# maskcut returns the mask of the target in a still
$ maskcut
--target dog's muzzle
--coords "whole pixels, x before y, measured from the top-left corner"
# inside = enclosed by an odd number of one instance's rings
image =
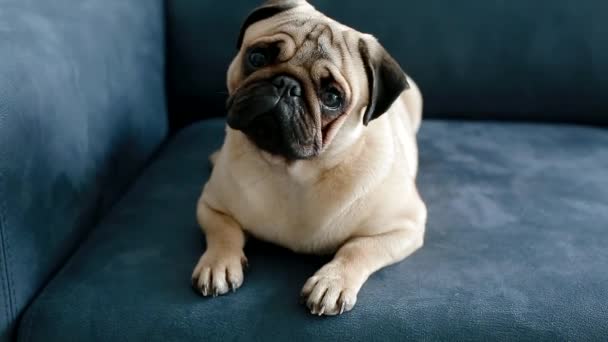
[[[280,155],[290,160],[310,158],[316,154],[315,126],[310,124],[312,120],[306,117],[307,112],[301,83],[293,77],[281,75],[266,81],[257,82],[238,91],[228,100],[228,125],[232,128],[243,132],[256,146],[274,155]]]

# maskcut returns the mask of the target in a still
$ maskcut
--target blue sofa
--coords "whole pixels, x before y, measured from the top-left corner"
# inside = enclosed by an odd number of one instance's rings
[[[190,287],[190,273],[206,242],[195,221],[195,203],[211,168],[206,157],[223,142],[224,79],[241,21],[256,4],[250,1],[163,0],[1,0],[0,11],[0,341],[59,341],[358,340],[463,340],[598,341],[608,337],[608,130],[608,2],[602,0],[422,1],[385,0],[313,1],[316,6],[343,22],[376,35],[420,85],[426,98],[425,120],[420,135],[421,168],[418,183],[430,211],[425,247],[406,261],[376,273],[362,289],[355,310],[338,318],[317,318],[297,303],[300,286],[327,258],[300,255],[254,240],[246,248],[251,266],[242,289],[226,297],[202,299]]]

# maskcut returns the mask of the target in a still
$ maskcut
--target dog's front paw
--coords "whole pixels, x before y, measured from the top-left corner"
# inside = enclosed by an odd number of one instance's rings
[[[214,296],[223,295],[231,291],[235,291],[243,284],[244,276],[243,271],[247,266],[247,259],[243,253],[229,252],[222,252],[216,253],[208,251],[203,254],[195,268],[192,275],[192,285],[195,290],[204,296]]]
[[[331,316],[336,315],[340,315],[345,312],[352,310],[357,300],[357,295],[360,285],[339,266],[328,264],[317,272],[307,280],[302,290],[301,295],[302,302],[306,304],[311,313],[319,316],[326,315]]]

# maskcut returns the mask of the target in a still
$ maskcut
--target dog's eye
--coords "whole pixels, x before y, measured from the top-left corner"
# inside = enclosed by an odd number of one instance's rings
[[[250,65],[255,68],[260,68],[265,66],[269,63],[269,59],[267,54],[263,49],[257,48],[256,48],[249,53],[248,60]]]
[[[324,106],[329,109],[334,110],[339,109],[342,105],[343,100],[341,93],[336,87],[330,87],[326,89],[321,93],[321,100]]]

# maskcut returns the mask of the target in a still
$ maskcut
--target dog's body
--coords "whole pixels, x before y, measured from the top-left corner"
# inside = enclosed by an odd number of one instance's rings
[[[223,294],[240,286],[243,278],[245,231],[261,239],[304,253],[336,253],[335,259],[317,272],[304,286],[301,294],[314,314],[338,314],[353,307],[359,290],[367,278],[378,269],[403,259],[422,246],[427,210],[416,189],[417,159],[416,132],[421,122],[422,96],[412,80],[395,78],[385,72],[402,72],[370,36],[361,34],[322,15],[304,1],[272,1],[265,7],[272,9],[244,28],[241,40],[243,45],[265,44],[272,39],[289,39],[296,48],[286,63],[292,63],[289,70],[283,66],[271,73],[258,70],[259,79],[243,71],[243,60],[248,50],[244,46],[229,70],[228,85],[234,108],[247,101],[267,101],[268,96],[264,79],[287,73],[299,75],[299,84],[276,96],[278,102],[289,96],[291,101],[275,115],[280,116],[287,112],[289,119],[281,119],[279,127],[292,127],[288,137],[275,137],[269,142],[248,128],[262,113],[242,124],[239,120],[246,116],[240,109],[230,118],[224,145],[212,158],[214,169],[198,204],[198,219],[207,236],[207,249],[194,271],[195,286],[205,295]],[[315,111],[316,101],[328,97],[313,89],[315,73],[324,73],[313,63],[305,72],[301,66],[307,59],[317,62],[322,60],[309,52],[320,47],[334,64],[322,64],[339,88],[343,107],[338,114],[325,114],[326,108]],[[380,83],[379,89],[395,92],[390,100],[384,100],[371,85]],[[293,31],[289,31],[290,24],[307,17],[307,22]],[[290,82],[281,80],[272,92]],[[289,43],[281,42],[281,50],[289,50]],[[387,65],[372,65],[376,59]],[[281,146],[273,146],[272,141],[281,141]],[[328,101],[335,102],[334,90]],[[354,58],[352,49],[360,50]],[[309,86],[303,79],[312,78]],[[374,107],[381,113],[371,113]],[[374,77],[390,79],[377,81]]]
[[[412,206],[408,211],[420,211],[419,200],[403,201],[407,198],[417,199],[415,180],[417,164],[417,151],[415,137],[416,124],[420,113],[409,110],[412,105],[417,112],[416,99],[408,105],[405,92],[391,109],[389,114],[377,119],[364,133],[367,146],[354,145],[340,157],[336,157],[326,160],[319,158],[308,161],[299,161],[288,164],[263,155],[242,133],[229,129],[225,144],[217,156],[214,172],[201,199],[215,209],[230,215],[238,222],[247,222],[243,229],[255,237],[287,247],[297,252],[312,253],[332,253],[348,239],[357,236],[377,235],[391,231],[393,226],[401,224],[404,208]]]

